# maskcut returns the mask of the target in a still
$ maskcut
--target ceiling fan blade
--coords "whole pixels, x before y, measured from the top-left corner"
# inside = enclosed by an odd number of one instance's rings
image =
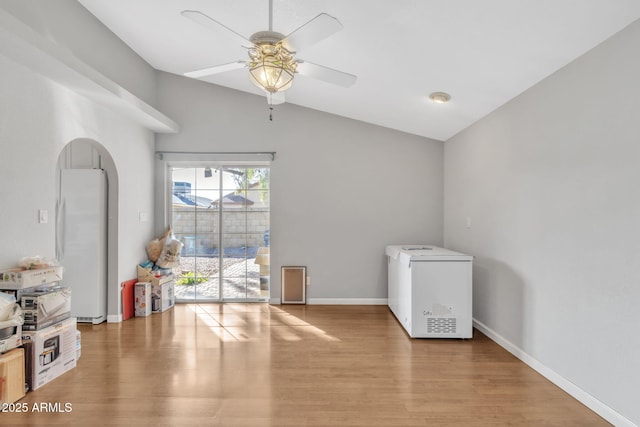
[[[271,93],[267,92],[266,94],[269,106],[270,105],[277,105],[282,104],[286,102],[285,96],[285,92],[284,91],[280,91],[280,92]]]
[[[244,45],[248,43],[248,47],[254,44],[244,36],[238,33],[232,29],[199,11],[193,10],[183,10],[181,13],[182,16],[191,20],[217,33],[224,33],[228,34],[230,33],[234,35],[240,45]]]
[[[284,46],[291,51],[300,51],[326,38],[339,31],[343,28],[342,24],[335,18],[325,13],[321,13],[286,36],[282,41]]]
[[[219,65],[202,69],[184,73],[185,76],[193,78],[198,78],[221,73],[238,69],[247,67],[247,61],[238,61]]]
[[[357,76],[319,65],[302,60],[298,60],[296,72],[300,74],[343,87],[349,87],[356,83]]]

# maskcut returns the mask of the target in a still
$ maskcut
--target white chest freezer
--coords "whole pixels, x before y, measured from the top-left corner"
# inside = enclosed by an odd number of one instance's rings
[[[388,245],[386,249],[388,264],[388,305],[395,316],[410,336],[416,338],[472,338],[472,256],[429,245]]]

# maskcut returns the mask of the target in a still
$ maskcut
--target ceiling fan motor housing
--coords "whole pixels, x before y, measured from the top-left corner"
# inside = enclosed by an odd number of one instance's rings
[[[286,37],[282,34],[277,32],[269,31],[260,31],[255,33],[251,36],[249,40],[253,43],[257,45],[258,44],[268,43],[275,44],[283,40]]]

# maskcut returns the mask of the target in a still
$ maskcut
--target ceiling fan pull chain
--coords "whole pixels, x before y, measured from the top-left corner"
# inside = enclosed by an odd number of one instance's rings
[[[269,105],[269,120],[272,121],[273,121],[273,106]]]

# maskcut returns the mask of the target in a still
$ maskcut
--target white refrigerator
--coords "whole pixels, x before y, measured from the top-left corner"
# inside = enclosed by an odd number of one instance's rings
[[[104,171],[100,169],[63,169],[61,173],[60,192],[57,220],[57,257],[64,270],[62,285],[71,287],[71,316],[77,317],[78,322],[98,324],[106,321],[107,311],[107,180]]]

